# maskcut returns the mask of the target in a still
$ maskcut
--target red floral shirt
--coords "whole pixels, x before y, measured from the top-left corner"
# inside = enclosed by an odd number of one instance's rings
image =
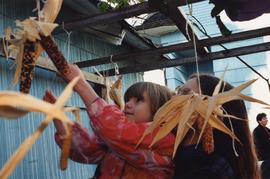
[[[173,134],[169,134],[161,140],[150,149],[149,146],[153,138],[153,135],[148,135],[136,149],[137,143],[151,123],[135,123],[128,120],[125,116],[116,106],[107,104],[103,99],[99,98],[87,110],[91,119],[90,122],[95,134],[89,134],[87,130],[83,128],[78,124],[73,125],[73,140],[71,149],[70,158],[76,162],[94,164],[101,163],[101,174],[100,178],[105,179],[130,179],[134,178],[147,179],[161,179],[172,178],[174,169],[173,167],[172,156],[175,137]],[[62,147],[63,139],[57,133],[55,139],[59,146]]]

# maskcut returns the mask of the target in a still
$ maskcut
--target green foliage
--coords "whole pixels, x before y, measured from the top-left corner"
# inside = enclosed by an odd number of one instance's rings
[[[101,1],[101,2],[98,3],[98,8],[103,12],[104,12],[111,6],[106,2]]]
[[[111,7],[110,4],[111,4],[115,5],[115,9],[119,9],[123,8],[127,6],[129,6],[129,5],[132,0],[107,0],[107,2],[100,1],[98,5],[99,9],[103,12],[107,10]],[[141,3],[145,1],[146,0],[138,0],[139,3]]]

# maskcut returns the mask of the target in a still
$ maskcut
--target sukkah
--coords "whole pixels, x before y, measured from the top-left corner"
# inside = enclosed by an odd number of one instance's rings
[[[255,81],[253,80],[227,92],[217,94],[220,87],[218,85],[212,97],[209,96],[194,94],[172,97],[174,98],[163,106],[156,114],[152,126],[146,132],[144,136],[153,132],[156,128],[160,128],[151,145],[155,144],[157,141],[166,135],[174,128],[178,125],[177,135],[174,150],[174,154],[178,146],[187,132],[196,121],[196,117],[202,121],[200,135],[198,142],[202,139],[211,137],[211,127],[215,128],[229,135],[234,139],[239,141],[232,131],[225,126],[220,119],[220,117],[229,117],[236,120],[240,120],[233,116],[223,114],[221,105],[231,100],[240,99],[263,104],[269,105],[261,101],[244,95],[239,93],[245,88]],[[61,7],[62,1],[52,1],[48,0],[40,14],[38,20],[31,18],[21,22],[17,20],[17,26],[22,29],[14,32],[8,28],[6,39],[8,43],[7,50],[7,54],[18,53],[16,60],[17,66],[14,82],[15,84],[21,77],[21,85],[20,90],[24,93],[29,93],[30,87],[36,60],[44,48],[60,72],[64,73],[68,71],[67,62],[50,35],[53,30],[57,25],[52,23],[55,19]],[[52,120],[53,118],[57,118],[67,122],[67,139],[64,144],[61,157],[61,168],[64,169],[67,167],[67,161],[69,149],[71,141],[70,133],[70,127],[72,124],[65,115],[62,110],[64,104],[68,97],[72,91],[72,87],[76,84],[76,79],[67,88],[56,103],[52,105],[41,101],[31,102],[35,100],[28,95],[7,93],[0,94],[0,99],[3,95],[3,103],[0,104],[4,107],[0,109],[0,116],[14,118],[20,117],[29,111],[42,112],[48,115],[33,135],[26,139],[2,169],[0,173],[0,178],[7,178],[13,170],[43,131]],[[123,108],[123,101],[121,97],[121,92],[122,82],[120,77],[111,88],[110,96],[121,109]],[[23,99],[31,101],[29,104],[38,104],[34,106],[21,106],[18,109],[18,102],[9,104],[4,102],[14,101],[10,99]],[[210,142],[210,147],[205,147],[205,150],[209,152],[213,151],[213,146]],[[58,3],[58,5],[49,6],[53,2]],[[59,109],[58,113],[54,112],[56,108]],[[38,110],[35,106],[39,106]],[[43,110],[40,106],[44,106]],[[3,113],[1,109],[4,109]]]

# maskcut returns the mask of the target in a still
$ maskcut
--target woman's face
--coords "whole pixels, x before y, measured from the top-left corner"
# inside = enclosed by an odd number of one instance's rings
[[[199,93],[199,89],[196,78],[191,78],[193,79],[190,79],[179,89],[178,94],[180,95],[184,95],[188,94],[192,91],[196,93]]]

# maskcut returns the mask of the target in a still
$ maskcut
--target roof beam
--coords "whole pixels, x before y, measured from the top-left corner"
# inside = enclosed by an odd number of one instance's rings
[[[43,69],[50,71],[56,72],[57,70],[53,63],[52,62],[49,58],[41,57],[40,56],[37,60],[36,66]],[[95,83],[101,85],[106,86],[106,79],[95,74],[84,71],[82,71],[87,81]],[[0,41],[0,57],[6,58],[3,47],[3,43],[1,39]],[[9,59],[13,60],[16,58],[11,57]]]
[[[126,7],[127,8],[112,10],[113,11],[98,14],[90,15],[83,18],[81,18],[77,20],[69,22],[65,22],[65,29],[69,31],[87,26],[93,26],[99,24],[103,24],[116,22],[124,19],[133,17],[142,14],[147,13],[151,13],[156,11],[157,10],[149,6],[148,2],[144,2],[142,3],[141,3]],[[177,2],[177,6],[180,6],[185,5],[185,0],[178,0]],[[59,27],[55,30],[55,33],[63,32],[63,28]],[[189,3],[194,3],[199,2],[204,0],[189,0]]]
[[[199,39],[195,33],[193,35],[193,31],[190,25],[191,24],[187,24],[187,28],[189,29],[186,29],[186,25],[187,21],[183,14],[179,11],[177,4],[178,0],[149,0],[149,3],[151,7],[156,8],[162,13],[172,20],[174,23],[186,38],[189,41],[193,41],[194,38],[197,44],[198,44],[197,49],[199,55],[205,55],[207,52],[202,45],[198,43],[198,41]]]
[[[198,57],[198,61],[199,63],[218,59],[222,59],[232,57],[257,53],[270,50],[270,42],[265,42],[267,43],[262,43],[260,44],[237,48],[215,52],[207,54],[208,55]],[[132,73],[141,72],[157,69],[172,67],[193,63],[196,61],[195,57],[189,57],[187,58],[179,58],[171,60],[165,61],[161,61],[158,63],[140,64],[136,65],[136,64],[129,67],[124,67],[119,69],[119,73],[122,74]],[[112,69],[100,72],[101,73],[109,74],[110,76],[115,75],[115,70],[113,69]]]
[[[113,62],[117,62],[130,60],[131,58],[134,59],[137,57],[153,55],[157,55],[158,54],[160,55],[173,52],[187,50],[194,48],[193,43],[194,42],[188,42],[184,43],[173,45],[158,48],[154,49],[141,50],[129,53],[117,54],[113,56]],[[268,28],[263,28],[259,29],[236,33],[226,37],[223,36],[215,37],[207,39],[199,40],[198,44],[199,43],[205,46],[219,45],[219,44],[237,41],[248,39],[270,35],[270,27],[266,27]],[[104,57],[96,59],[89,60],[78,62],[75,63],[81,68],[100,65],[105,64],[111,63],[110,59],[110,55],[109,57]],[[139,59],[136,60],[139,61]]]

